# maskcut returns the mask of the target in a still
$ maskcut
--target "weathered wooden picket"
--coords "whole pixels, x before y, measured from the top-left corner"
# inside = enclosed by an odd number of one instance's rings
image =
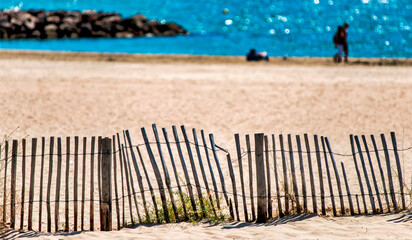
[[[64,141],[59,137],[41,138],[39,151],[37,138],[32,138],[28,145],[27,139],[6,141],[0,149],[0,158],[3,164],[2,222],[11,228],[44,231],[110,230],[141,223],[187,221],[193,213],[197,218],[205,217],[209,203],[214,214],[218,211],[228,212],[232,220],[265,222],[274,217],[281,217],[292,214],[307,213],[318,214],[320,205],[320,214],[338,216],[361,214],[373,214],[399,211],[409,207],[411,199],[410,192],[405,192],[405,186],[395,134],[391,133],[392,150],[388,148],[385,135],[381,134],[381,150],[372,134],[369,143],[365,136],[350,136],[351,155],[334,154],[328,137],[314,135],[313,140],[305,133],[302,139],[306,150],[302,148],[301,136],[255,134],[252,139],[246,134],[244,148],[239,134],[235,134],[236,159],[232,159],[230,152],[216,145],[213,134],[209,134],[209,140],[202,129],[200,142],[195,128],[190,134],[183,125],[179,130],[172,126],[173,140],[169,138],[168,131],[163,127],[160,135],[155,124],[152,124],[152,137],[145,128],[141,129],[142,143],[135,145],[128,129],[109,138],[96,137],[89,138],[68,137]],[[357,185],[348,181],[348,177],[357,177]],[[357,174],[352,174],[346,171],[352,169],[352,161]],[[338,164],[336,156],[344,160]],[[226,164],[220,161],[226,158]],[[255,146],[253,151],[251,141]]]

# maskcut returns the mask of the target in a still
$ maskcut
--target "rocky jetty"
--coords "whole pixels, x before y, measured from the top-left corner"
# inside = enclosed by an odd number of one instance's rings
[[[43,39],[60,38],[75,38],[120,37],[155,36],[171,36],[187,34],[187,31],[175,23],[161,23],[156,20],[148,20],[145,16],[140,14],[127,18],[123,18],[117,13],[107,13],[90,10],[80,12],[78,11],[53,11],[47,12],[43,10],[15,11],[9,11],[0,11],[0,39],[8,39],[31,38]]]

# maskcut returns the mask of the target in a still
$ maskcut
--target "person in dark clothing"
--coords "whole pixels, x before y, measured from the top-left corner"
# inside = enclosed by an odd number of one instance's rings
[[[343,27],[344,35],[344,43],[343,48],[345,55],[345,62],[348,62],[348,50],[347,35],[347,28],[349,28],[349,24],[346,22],[345,22]]]
[[[348,22],[347,24],[346,22],[343,26],[339,26],[337,32],[334,36],[333,39],[335,46],[335,48],[338,48],[338,53],[334,55],[334,61],[337,62],[337,63],[342,61],[342,53],[346,54],[345,55],[345,62],[348,62],[348,53],[347,34],[347,29],[349,26]]]
[[[267,53],[268,52],[256,52],[256,50],[252,48],[246,56],[246,60],[249,61],[257,61],[264,60],[269,61],[269,57]]]
[[[342,57],[344,49],[345,41],[345,37],[344,30],[342,26],[339,26],[336,33],[333,38],[335,48],[338,48],[338,52],[334,55],[334,62],[338,63],[341,62],[342,62]]]

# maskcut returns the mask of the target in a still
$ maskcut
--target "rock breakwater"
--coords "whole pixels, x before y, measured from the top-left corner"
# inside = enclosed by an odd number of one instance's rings
[[[184,35],[188,33],[184,28],[174,23],[161,23],[156,20],[148,20],[145,16],[140,14],[127,18],[123,18],[117,13],[109,13],[99,12],[92,10],[80,11],[53,11],[47,12],[43,10],[30,10],[26,11],[0,11],[0,39],[10,39],[33,38],[41,39],[64,38],[75,38],[122,37],[155,36],[167,36]]]

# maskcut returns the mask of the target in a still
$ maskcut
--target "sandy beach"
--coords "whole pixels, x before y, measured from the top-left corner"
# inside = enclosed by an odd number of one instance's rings
[[[87,232],[70,234],[64,233],[51,235],[46,233],[35,233],[31,232],[23,233],[13,232],[9,236],[18,236],[22,239],[129,239],[326,239],[411,239],[410,229],[411,225],[410,213],[403,214],[383,215],[371,217],[364,216],[339,218],[311,216],[304,215],[287,217],[285,219],[277,220],[271,223],[263,224],[245,223],[239,222],[214,225],[204,224],[190,224],[186,223],[143,226],[117,231],[107,232]]]
[[[412,101],[412,61],[405,59],[352,59],[350,64],[333,64],[331,59],[321,58],[274,58],[269,62],[247,63],[242,57],[137,55],[0,51],[0,117],[0,128],[2,136],[12,133],[11,138],[62,136],[109,136],[125,129],[137,134],[142,126],[150,129],[152,123],[156,123],[159,128],[184,125],[188,128],[202,129],[214,135],[217,144],[226,148],[235,155],[234,133],[243,135],[261,132],[268,134],[317,134],[326,136],[330,139],[335,152],[350,154],[349,134],[366,135],[396,132],[400,149],[412,147],[412,110],[409,105]],[[185,223],[143,226],[108,233],[100,232],[71,233],[67,235],[13,232],[8,236],[44,239],[269,239],[277,238],[322,239],[412,239],[412,216],[409,211],[395,214],[349,217],[323,217],[306,215],[292,216],[265,224],[257,224],[237,222],[214,225]],[[411,187],[412,151],[406,151],[400,156],[404,166],[404,176],[407,186]]]

